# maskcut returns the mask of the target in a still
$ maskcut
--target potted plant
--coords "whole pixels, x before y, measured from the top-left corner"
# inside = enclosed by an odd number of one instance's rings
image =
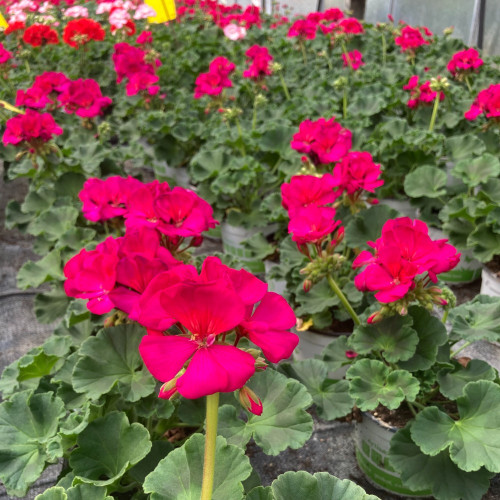
[[[323,359],[299,361],[284,367],[285,371],[301,380],[309,389],[318,407],[319,415],[329,419],[350,415],[359,420],[356,445],[358,463],[371,482],[389,491],[410,496],[432,495],[439,500],[458,498],[480,499],[488,488],[489,480],[499,469],[494,443],[500,438],[499,424],[500,388],[496,370],[483,361],[459,357],[460,350],[477,339],[499,339],[499,300],[482,296],[453,310],[454,296],[448,289],[436,285],[438,275],[451,269],[458,263],[459,255],[451,244],[430,238],[425,223],[407,218],[389,220],[384,226],[381,237],[371,244],[376,253],[364,251],[355,259],[354,267],[366,267],[355,279],[356,288],[365,291],[374,291],[377,301],[365,311],[348,339],[335,341],[325,349]],[[331,380],[327,372],[343,365],[349,366],[344,380]],[[431,314],[435,306],[445,308],[442,322]],[[449,317],[452,330],[447,334],[445,323]],[[444,470],[449,479],[443,481]]]

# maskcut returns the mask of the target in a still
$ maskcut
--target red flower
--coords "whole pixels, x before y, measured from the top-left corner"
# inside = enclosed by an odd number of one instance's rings
[[[475,120],[482,112],[487,118],[497,120],[500,118],[500,84],[494,84],[496,85],[491,85],[486,89],[480,91],[470,108],[464,115],[467,120]]]
[[[86,44],[92,40],[101,41],[105,39],[105,31],[99,23],[91,19],[83,18],[82,18],[69,21],[64,30],[63,37],[64,42],[77,49]]]
[[[197,99],[205,95],[214,96],[220,95],[224,88],[228,88],[232,87],[232,82],[228,77],[235,69],[235,65],[224,57],[218,55],[210,64],[208,73],[201,73],[197,78],[195,84],[194,98]]]
[[[334,177],[330,174],[325,174],[320,177],[309,175],[297,175],[292,177],[289,183],[285,183],[281,185],[282,201],[283,207],[288,211],[289,217],[293,217],[300,209],[310,206],[324,206],[333,203],[337,198],[341,194],[335,191],[336,184]]]
[[[254,45],[248,49],[245,54],[251,63],[248,69],[243,72],[243,78],[250,78],[254,80],[261,80],[264,76],[272,74],[269,64],[273,59],[267,48],[258,45]]]
[[[56,103],[58,95],[63,91],[70,82],[70,81],[63,73],[51,72],[45,72],[36,77],[32,87],[24,91],[22,89],[18,90],[16,97],[16,106],[24,106],[38,109],[42,109],[49,105],[53,105]]]
[[[341,221],[335,220],[336,212],[334,208],[326,207],[319,207],[311,205],[298,211],[291,219],[288,226],[289,233],[292,234],[292,240],[296,242],[299,246],[308,243],[318,243],[331,234],[340,226]]]
[[[410,50],[415,51],[419,47],[426,44],[431,43],[423,37],[420,28],[414,28],[410,26],[405,26],[401,31],[401,35],[395,38],[395,43],[400,46],[402,52]],[[431,35],[433,34],[424,27],[426,35]]]
[[[342,158],[350,150],[352,133],[348,130],[341,127],[339,123],[335,121],[335,116],[328,120],[321,118],[317,121],[305,120],[299,126],[299,132],[293,136],[291,143],[291,147],[299,152],[306,153],[315,165],[332,163]]]
[[[56,123],[51,114],[47,113],[42,114],[28,108],[25,114],[15,116],[6,121],[6,128],[3,137],[3,141],[4,145],[11,144],[15,145],[25,141],[35,150],[45,143],[52,139],[54,135],[60,135],[64,132]]]
[[[25,30],[23,37],[23,41],[35,47],[50,44],[58,44],[59,42],[58,33],[53,29],[46,25],[40,24],[34,24]]]
[[[140,34],[136,40],[136,43],[140,45],[151,45],[153,42],[152,32],[150,31],[145,31]]]
[[[360,34],[364,33],[364,29],[361,22],[355,18],[351,17],[352,18],[346,18],[341,20],[338,24],[338,26],[343,33],[355,35],[356,34]]]
[[[5,49],[2,43],[0,41],[0,65],[2,65],[6,63],[11,59],[13,58],[12,53]]]
[[[130,19],[128,19],[122,28],[124,29],[127,36],[133,36],[136,32],[136,26],[134,22]],[[111,24],[110,29],[111,33],[113,33],[118,29],[122,29],[118,27]]]
[[[380,164],[375,164],[370,153],[366,152],[350,152],[333,168],[333,175],[335,184],[341,192],[346,191],[349,197],[357,197],[363,190],[374,193],[375,189],[383,185],[384,181],[380,179],[381,173],[381,169]]]
[[[403,86],[403,90],[410,90],[410,98],[407,102],[407,106],[411,108],[417,108],[421,104],[425,105],[429,105],[433,103],[437,95],[437,91],[433,91],[430,87],[430,81],[425,82],[419,86],[419,77],[415,75],[410,78],[410,79],[407,85]],[[444,100],[445,96],[441,90],[440,93],[440,101]]]
[[[85,118],[93,118],[103,113],[103,109],[111,104],[112,100],[108,97],[102,96],[101,90],[97,82],[92,79],[80,79],[72,81],[66,86],[64,91],[60,94],[59,99],[64,108],[67,113],[74,113],[78,116]]]
[[[298,37],[302,39],[315,39],[318,25],[318,23],[307,19],[299,19],[294,22],[289,29],[287,36],[290,38],[294,37]]]
[[[343,53],[342,56],[344,63],[344,67],[350,67],[354,70],[358,69],[365,64],[362,60],[362,55],[359,51],[355,50],[353,51],[348,53],[347,55]]]
[[[475,71],[485,63],[479,56],[479,54],[475,48],[469,48],[469,49],[458,52],[453,55],[447,66],[448,71],[450,71],[455,78],[457,75],[470,73]]]
[[[4,32],[5,35],[9,35],[11,33],[18,31],[24,31],[25,29],[25,25],[24,23],[20,21],[16,21],[16,22],[9,23],[7,27]]]

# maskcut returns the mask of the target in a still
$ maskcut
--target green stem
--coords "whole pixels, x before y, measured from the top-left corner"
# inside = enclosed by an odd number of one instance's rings
[[[345,87],[343,91],[343,118],[346,119],[347,117],[347,87]]]
[[[307,61],[307,56],[305,46],[303,42],[303,40],[299,39],[299,42],[302,53],[303,59],[304,64],[307,64],[308,60]]]
[[[242,140],[242,144],[240,148],[240,150],[243,156],[247,155],[246,154],[246,151],[244,146],[243,143],[243,133],[240,122],[238,117],[236,115],[235,120],[240,139]]]
[[[469,91],[471,94],[473,91],[470,83],[469,76],[467,75],[465,75],[465,81]]]
[[[361,321],[349,302],[331,275],[327,274],[327,279],[330,286],[339,299],[346,310],[351,317],[355,325],[361,325]]]
[[[290,100],[291,98],[289,91],[283,76],[281,72],[280,71],[279,75],[282,87],[285,94],[287,100]]]
[[[449,312],[449,310],[445,310],[443,314],[442,321],[443,324],[445,324],[447,320]]]
[[[467,341],[460,347],[456,350],[451,352],[450,355],[451,358],[455,357],[457,354],[466,348],[474,342],[472,341]]]
[[[344,53],[346,57],[346,61],[350,69],[353,70],[352,62],[350,58],[348,53],[347,48],[344,41],[342,41],[341,44],[343,53]]]
[[[254,99],[253,110],[252,127],[252,131],[254,131],[256,127],[257,113],[257,108],[256,99]]]
[[[25,67],[28,74],[31,74],[31,71],[29,63],[27,59],[25,61]]]
[[[414,417],[418,416],[417,415],[417,413],[414,407],[410,402],[406,401],[407,404],[410,410]]]
[[[382,63],[385,67],[386,61],[387,44],[386,42],[385,33],[382,33]]]
[[[440,95],[440,91],[437,91],[436,98],[435,98],[433,110],[430,123],[429,130],[429,131],[433,131],[437,115],[437,112],[439,107]]]
[[[215,393],[207,396],[206,415],[206,431],[205,442],[204,461],[202,487],[200,500],[211,500],[212,496],[214,477],[216,440],[217,434],[218,406],[219,402],[219,393]]]

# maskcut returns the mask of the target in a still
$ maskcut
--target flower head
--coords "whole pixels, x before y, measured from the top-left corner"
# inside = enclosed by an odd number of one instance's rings
[[[38,47],[49,44],[58,44],[59,40],[58,33],[53,29],[46,25],[42,24],[33,24],[24,31],[23,37],[23,41],[33,46],[34,47]]]
[[[92,40],[101,41],[105,39],[105,31],[99,23],[91,19],[86,18],[82,18],[69,21],[64,30],[63,35],[63,39],[66,44],[78,49]]]

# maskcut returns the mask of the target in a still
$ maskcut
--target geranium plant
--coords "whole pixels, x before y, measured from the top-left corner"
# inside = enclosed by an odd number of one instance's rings
[[[436,499],[450,500],[467,493],[467,498],[479,500],[488,488],[489,478],[499,470],[495,443],[500,437],[498,429],[500,390],[496,370],[483,361],[460,358],[459,353],[471,342],[482,339],[498,340],[499,325],[498,314],[500,300],[481,296],[454,309],[455,298],[452,293],[438,283],[439,274],[455,267],[460,257],[455,248],[444,240],[431,240],[425,223],[407,218],[388,220],[379,238],[369,244],[373,251],[364,250],[355,259],[354,268],[364,268],[355,278],[354,282],[359,291],[374,292],[376,301],[361,315],[351,336],[338,338],[326,348],[321,359],[298,361],[284,369],[308,386],[321,416],[328,419],[343,417],[359,410],[377,415],[390,423],[399,415],[400,428],[393,436],[387,463],[401,475],[402,486],[408,491],[432,493]],[[330,380],[327,373],[342,366],[349,366],[344,380]],[[442,321],[432,313],[436,307],[444,309]],[[445,325],[448,319],[451,330],[448,335]],[[443,483],[442,478],[444,471],[449,479]]]

